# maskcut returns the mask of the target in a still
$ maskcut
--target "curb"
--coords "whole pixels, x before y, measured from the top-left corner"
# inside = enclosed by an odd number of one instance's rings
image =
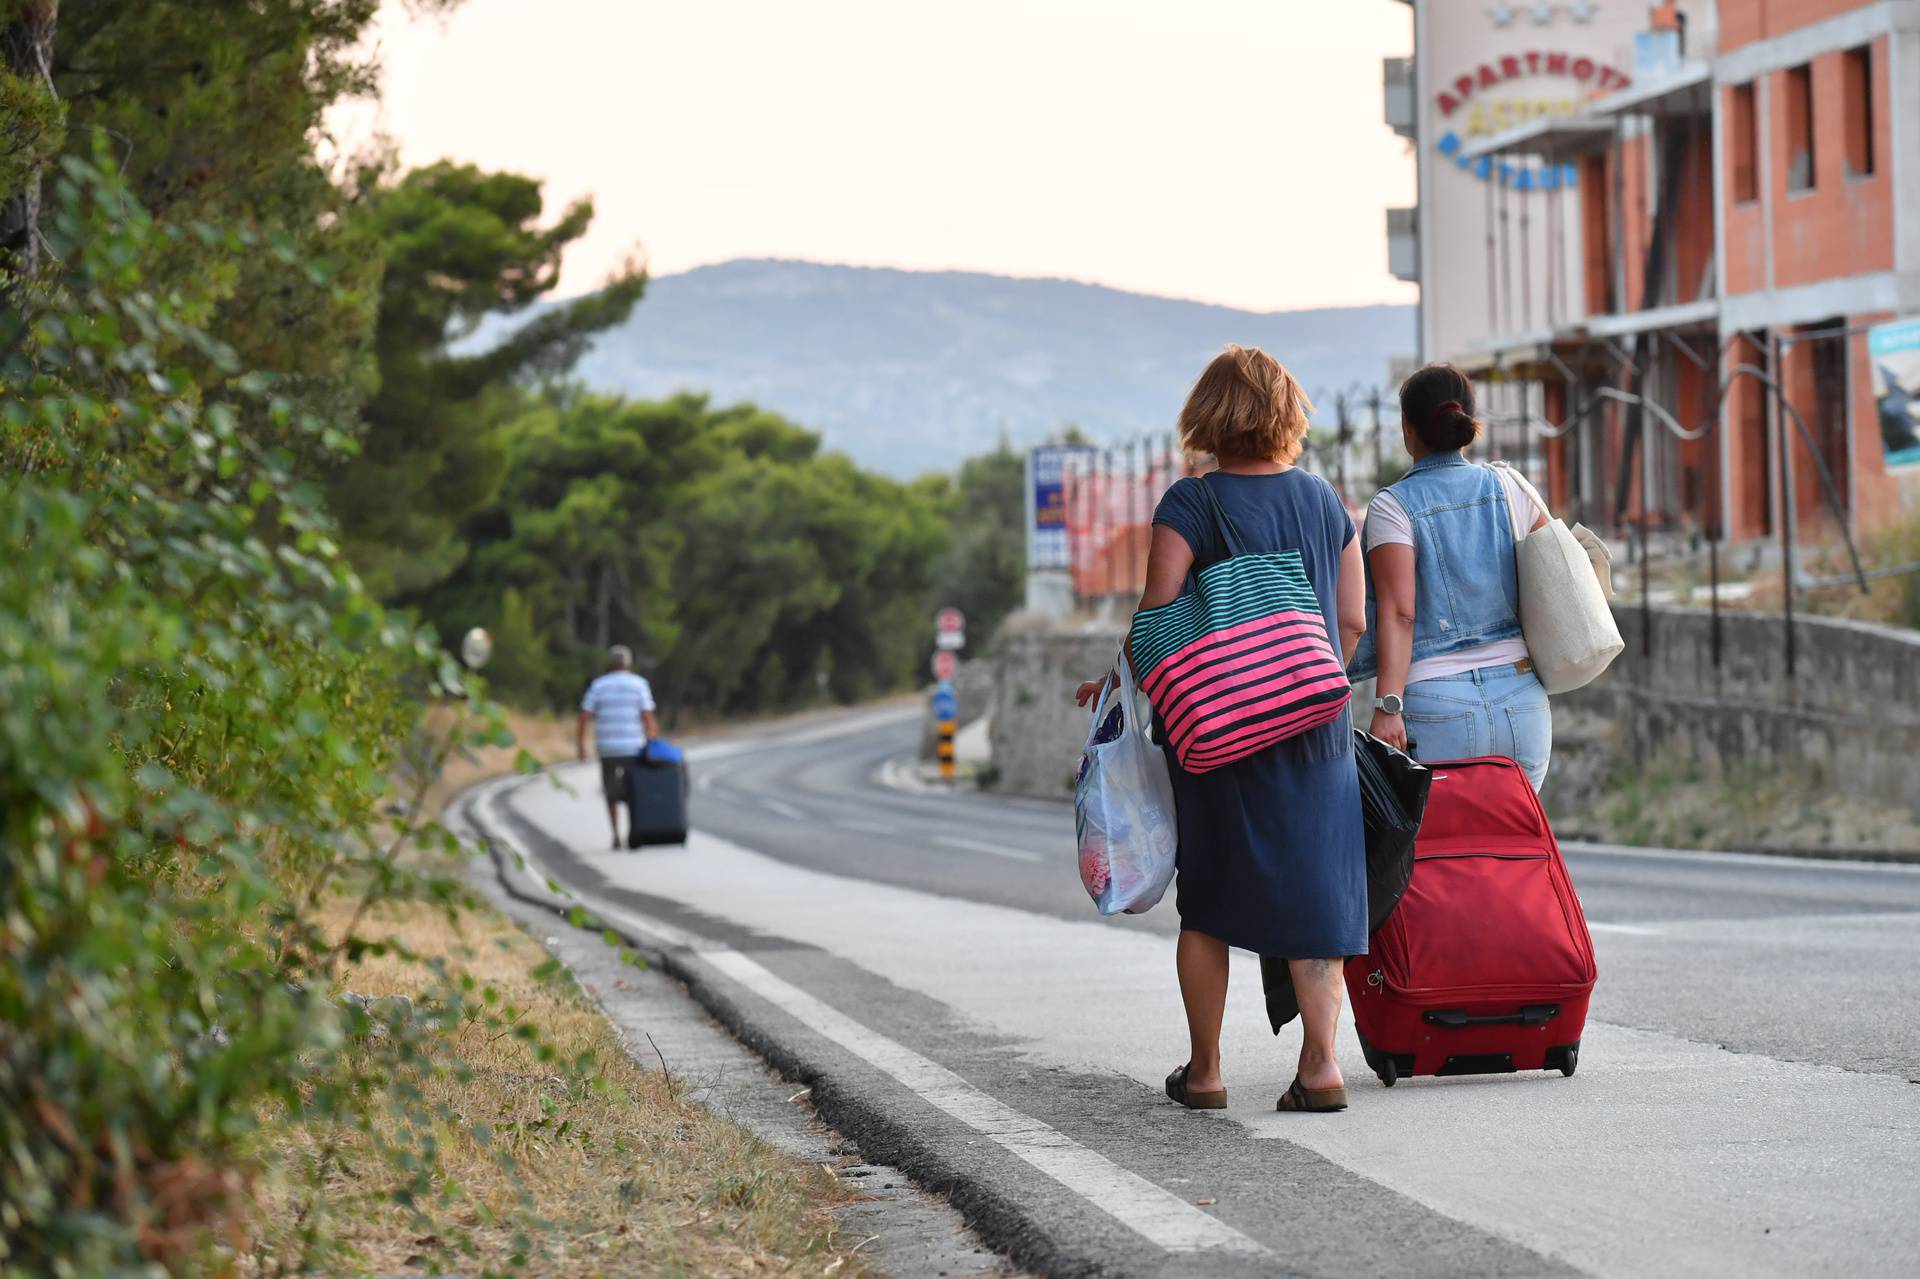
[[[662,972],[684,985],[690,994],[725,1029],[787,1079],[812,1089],[811,1103],[823,1122],[853,1142],[868,1161],[896,1167],[924,1191],[945,1197],[984,1243],[1022,1269],[1053,1279],[1088,1279],[1113,1273],[1107,1264],[1069,1252],[1024,1202],[997,1189],[971,1171],[955,1166],[909,1123],[869,1099],[804,1050],[757,1023],[742,1004],[698,959],[698,952],[672,947],[599,915],[585,900],[561,898],[516,884],[509,857],[471,802],[481,783],[461,793],[454,805],[485,851],[501,890],[513,899],[551,913],[569,926],[596,933],[611,932]],[[517,855],[523,874],[558,883],[528,853]],[[518,823],[543,842],[548,838],[515,813]],[[570,917],[576,908],[586,914],[577,926]]]

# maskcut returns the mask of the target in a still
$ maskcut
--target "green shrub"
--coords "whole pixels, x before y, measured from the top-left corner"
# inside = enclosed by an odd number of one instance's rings
[[[380,611],[342,561],[317,489],[294,471],[295,458],[347,447],[347,436],[276,399],[272,377],[239,371],[231,353],[198,329],[204,299],[147,293],[142,265],[180,231],[155,227],[108,166],[66,159],[50,192],[52,264],[44,278],[0,280],[0,526],[9,560],[0,577],[0,1276],[200,1272],[248,1250],[272,1268],[303,1269],[326,1258],[324,1182],[339,1130],[379,1131],[377,1146],[414,1175],[400,1193],[426,1204],[434,1192],[430,1115],[411,1113],[406,1080],[432,1068],[432,1037],[480,1014],[478,999],[424,971],[415,1017],[373,1036],[366,1012],[340,1005],[334,983],[342,962],[390,943],[359,934],[370,907],[397,896],[460,900],[459,881],[411,871],[402,846],[441,832],[409,824],[375,839],[397,746],[414,736],[419,700],[439,692],[474,699],[429,636]],[[266,1176],[297,1186],[295,1217],[262,1230],[255,1187]],[[325,935],[315,921],[343,893],[355,904],[348,935]],[[453,742],[432,746],[415,771],[428,780]],[[219,372],[198,386],[179,371],[190,362]],[[483,716],[463,737],[498,738]]]

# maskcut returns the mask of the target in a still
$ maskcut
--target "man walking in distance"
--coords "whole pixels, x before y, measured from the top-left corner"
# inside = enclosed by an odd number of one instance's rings
[[[586,760],[586,735],[589,722],[593,724],[614,849],[621,848],[618,807],[628,796],[628,770],[638,766],[648,740],[658,736],[654,699],[649,682],[632,671],[633,653],[627,646],[617,645],[609,650],[607,671],[593,680],[584,695],[577,725],[576,744],[579,760]]]

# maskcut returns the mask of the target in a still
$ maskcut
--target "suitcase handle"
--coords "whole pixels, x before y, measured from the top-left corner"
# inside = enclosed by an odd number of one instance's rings
[[[1559,1004],[1525,1005],[1517,1013],[1473,1016],[1454,1009],[1427,1010],[1423,1015],[1423,1021],[1451,1029],[1458,1029],[1474,1026],[1513,1024],[1525,1026],[1543,1026],[1559,1014]]]

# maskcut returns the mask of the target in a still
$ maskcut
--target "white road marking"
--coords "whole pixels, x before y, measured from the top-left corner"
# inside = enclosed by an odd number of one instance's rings
[[[930,1104],[963,1123],[1085,1199],[1155,1245],[1173,1253],[1215,1249],[1261,1254],[1268,1251],[1254,1240],[1162,1188],[1081,1145],[1042,1122],[1005,1105],[928,1058],[872,1030],[789,983],[735,950],[706,951],[702,958],[804,1024],[898,1081]]]
[[[789,1014],[800,1023],[901,1083],[915,1094],[1057,1182],[1153,1244],[1169,1252],[1229,1251],[1260,1256],[1271,1255],[1263,1245],[1176,1195],[1083,1146],[1043,1122],[1007,1106],[941,1065],[859,1022],[781,978],[738,950],[703,939],[666,923],[624,909],[596,907],[598,914],[660,944],[696,951],[702,960]],[[492,788],[477,797],[499,840],[514,845],[494,810],[501,789]],[[547,876],[531,853],[517,848],[536,880]]]
[[[901,834],[899,828],[883,823],[853,818],[840,818],[833,823],[840,828],[896,837]]]
[[[1043,860],[1039,854],[1028,851],[964,838],[936,835],[932,837],[934,842],[957,849],[984,853],[1010,859],[1032,862]]]
[[[1658,936],[1663,935],[1662,929],[1646,926],[1588,921],[1588,927],[1590,931],[1642,936]]]
[[[792,820],[799,821],[807,820],[806,814],[797,808],[780,800],[769,798],[764,798],[760,801],[764,806],[777,814]]]

